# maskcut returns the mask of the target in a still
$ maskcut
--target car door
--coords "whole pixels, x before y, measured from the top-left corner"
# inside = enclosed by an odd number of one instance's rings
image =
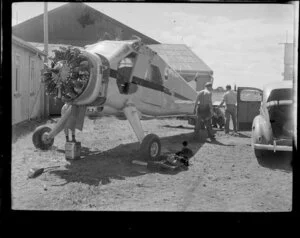
[[[250,87],[238,87],[237,92],[237,122],[238,130],[241,131],[251,130],[253,120],[259,113],[261,103],[262,99],[262,95],[263,91],[261,89]]]

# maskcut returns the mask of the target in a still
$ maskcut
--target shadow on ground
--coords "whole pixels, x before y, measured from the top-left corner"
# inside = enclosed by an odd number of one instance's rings
[[[251,136],[246,134],[247,133],[243,133],[239,132],[237,134],[238,137],[243,138],[251,138]]]
[[[25,136],[30,133],[32,132],[39,126],[47,124],[47,122],[53,123],[57,122],[55,120],[51,118],[46,118],[48,119],[34,120],[30,120],[22,122],[12,126],[12,143],[15,143],[21,136]]]
[[[67,182],[57,186],[62,186],[71,182],[78,182],[91,185],[106,184],[110,183],[111,179],[123,180],[127,177],[131,177],[140,176],[149,173],[161,173],[176,174],[182,170],[175,171],[161,170],[154,169],[156,170],[149,169],[145,166],[132,164],[132,160],[144,160],[139,155],[139,142],[136,143],[122,144],[112,149],[105,151],[90,151],[87,147],[82,147],[82,151],[81,153],[82,159],[71,161],[70,159],[70,164],[65,165],[66,170],[53,170],[48,173],[58,176]],[[182,147],[181,143],[185,140],[189,142],[189,148],[196,154],[203,144],[196,140],[193,133],[188,133],[167,137],[162,137],[161,139],[162,147],[168,151],[168,153],[173,153],[179,151]],[[58,151],[64,153],[63,149]]]
[[[162,127],[176,129],[187,129],[194,130],[194,127],[187,127],[182,125],[176,126],[167,125],[163,125]]]
[[[257,158],[258,163],[262,166],[273,170],[281,170],[287,172],[292,172],[292,165],[293,155],[291,152],[287,152],[281,151],[275,153],[271,151],[266,151],[261,158]]]

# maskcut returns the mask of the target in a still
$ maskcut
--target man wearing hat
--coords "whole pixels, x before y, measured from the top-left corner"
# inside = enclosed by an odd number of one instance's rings
[[[195,127],[197,132],[199,128],[202,120],[206,128],[209,137],[212,141],[214,138],[214,136],[212,132],[211,123],[211,118],[213,114],[212,99],[212,82],[207,82],[205,85],[205,89],[200,91],[197,97],[195,104],[194,111],[195,115],[197,111],[197,118]]]
[[[226,104],[225,109],[225,134],[229,134],[229,129],[230,115],[233,121],[234,133],[237,133],[236,116],[237,112],[236,114],[237,95],[236,92],[231,90],[231,86],[227,84],[226,88],[226,92],[223,97],[223,99],[219,106],[221,107],[224,103]]]

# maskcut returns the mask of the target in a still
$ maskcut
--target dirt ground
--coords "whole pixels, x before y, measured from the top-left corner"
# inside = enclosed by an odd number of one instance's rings
[[[173,119],[153,120],[141,121],[147,133],[154,133],[161,137],[162,147],[162,153],[175,152],[181,149],[181,142],[186,139],[195,155],[191,160],[191,165],[187,171],[174,172],[149,170],[143,166],[131,164],[132,159],[140,159],[137,152],[139,147],[137,140],[128,122],[109,117],[94,122],[86,118],[83,132],[77,132],[77,138],[82,144],[82,158],[75,161],[66,161],[64,151],[65,142],[64,134],[60,133],[56,138],[52,149],[46,152],[35,149],[32,143],[32,131],[36,125],[13,129],[12,158],[12,209],[49,210],[142,211],[245,211],[255,212],[292,211],[292,171],[290,166],[291,154],[283,153],[272,156],[259,164],[253,153],[250,144],[250,132],[243,132],[238,136],[225,136],[224,131],[216,130],[216,142],[211,143],[209,139],[193,139],[193,127],[189,126],[186,121]],[[27,179],[27,174],[31,168],[45,168],[51,166],[59,167],[46,169],[40,176],[32,179]],[[41,123],[51,127],[55,125],[53,121]]]

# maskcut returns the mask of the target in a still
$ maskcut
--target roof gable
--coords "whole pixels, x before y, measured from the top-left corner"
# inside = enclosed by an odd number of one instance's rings
[[[83,46],[97,42],[99,39],[103,39],[106,37],[112,39],[118,38],[124,40],[128,40],[134,35],[140,37],[145,44],[158,44],[159,42],[129,27],[83,3],[69,3],[48,12],[48,29],[49,43],[54,44],[69,44],[79,46]],[[43,14],[40,15],[14,26],[12,30],[15,35],[27,41],[34,42],[43,42],[44,33],[43,32]]]
[[[190,49],[185,45],[183,44],[158,44],[156,45],[149,45],[149,48],[158,53],[171,67],[177,71],[185,72],[194,72],[192,73],[199,72],[199,73],[203,72],[212,74],[213,71]]]

